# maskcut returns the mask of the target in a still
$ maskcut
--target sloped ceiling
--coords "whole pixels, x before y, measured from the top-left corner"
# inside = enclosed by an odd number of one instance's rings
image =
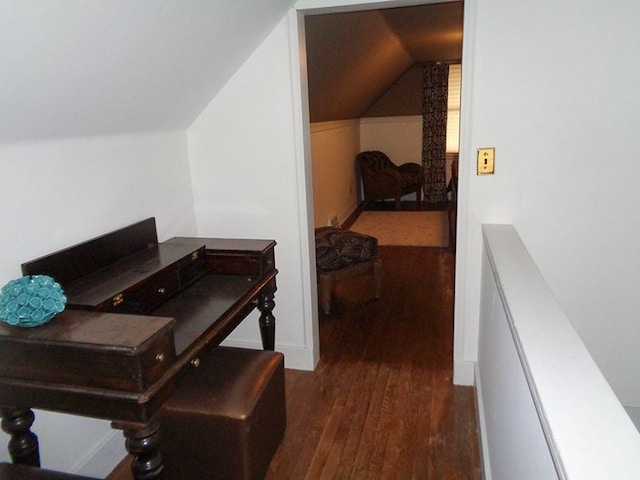
[[[415,64],[432,61],[445,61],[460,62],[462,53],[462,31],[463,5],[462,0],[428,5],[356,12],[310,15],[305,18],[310,112],[311,122],[318,122],[359,118]]]
[[[0,143],[37,140],[43,138],[76,137],[187,128],[202,110],[283,17],[296,0],[89,0],[2,0],[0,14]]]

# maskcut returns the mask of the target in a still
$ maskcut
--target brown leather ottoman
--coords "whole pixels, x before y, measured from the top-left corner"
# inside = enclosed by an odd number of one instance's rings
[[[64,473],[16,464],[0,463],[0,480],[93,480],[88,477]]]
[[[178,389],[166,404],[160,414],[162,440],[160,448],[164,461],[164,478],[175,480],[187,480],[211,478],[230,479],[262,479],[284,435],[286,424],[286,412],[284,382],[284,356],[278,352],[221,347],[215,347],[201,356],[199,366],[188,371],[180,380]]]

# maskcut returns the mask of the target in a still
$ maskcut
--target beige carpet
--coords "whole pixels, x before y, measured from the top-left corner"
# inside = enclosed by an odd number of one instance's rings
[[[442,211],[363,211],[349,230],[377,237],[379,245],[396,246],[413,246],[444,247],[448,246],[448,222],[447,213]]]

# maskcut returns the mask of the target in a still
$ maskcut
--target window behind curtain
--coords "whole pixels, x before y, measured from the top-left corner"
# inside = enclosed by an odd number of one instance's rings
[[[446,149],[447,153],[458,153],[459,145],[460,94],[461,88],[461,64],[451,64],[449,69],[448,88],[448,108]]]

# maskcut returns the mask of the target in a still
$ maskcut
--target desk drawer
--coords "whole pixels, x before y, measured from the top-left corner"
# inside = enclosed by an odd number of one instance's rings
[[[137,283],[106,300],[99,306],[97,310],[121,313],[146,314],[185,288],[205,274],[205,259],[204,248],[201,248],[155,274],[150,276],[143,281]]]
[[[210,273],[227,275],[238,275],[258,277],[262,276],[275,269],[275,260],[273,248],[263,253],[244,253],[222,252],[207,252],[207,256],[208,268]]]
[[[152,278],[147,281],[123,292],[117,295],[110,300],[110,306],[109,311],[121,313],[131,313],[144,314],[168,299],[180,290],[179,285],[178,274],[175,270]]]
[[[0,399],[11,395],[12,382],[34,382],[132,392],[144,392],[160,379],[176,361],[175,345],[173,333],[175,320],[168,318],[70,310],[58,314],[51,322],[37,328],[18,328],[0,323]]]

